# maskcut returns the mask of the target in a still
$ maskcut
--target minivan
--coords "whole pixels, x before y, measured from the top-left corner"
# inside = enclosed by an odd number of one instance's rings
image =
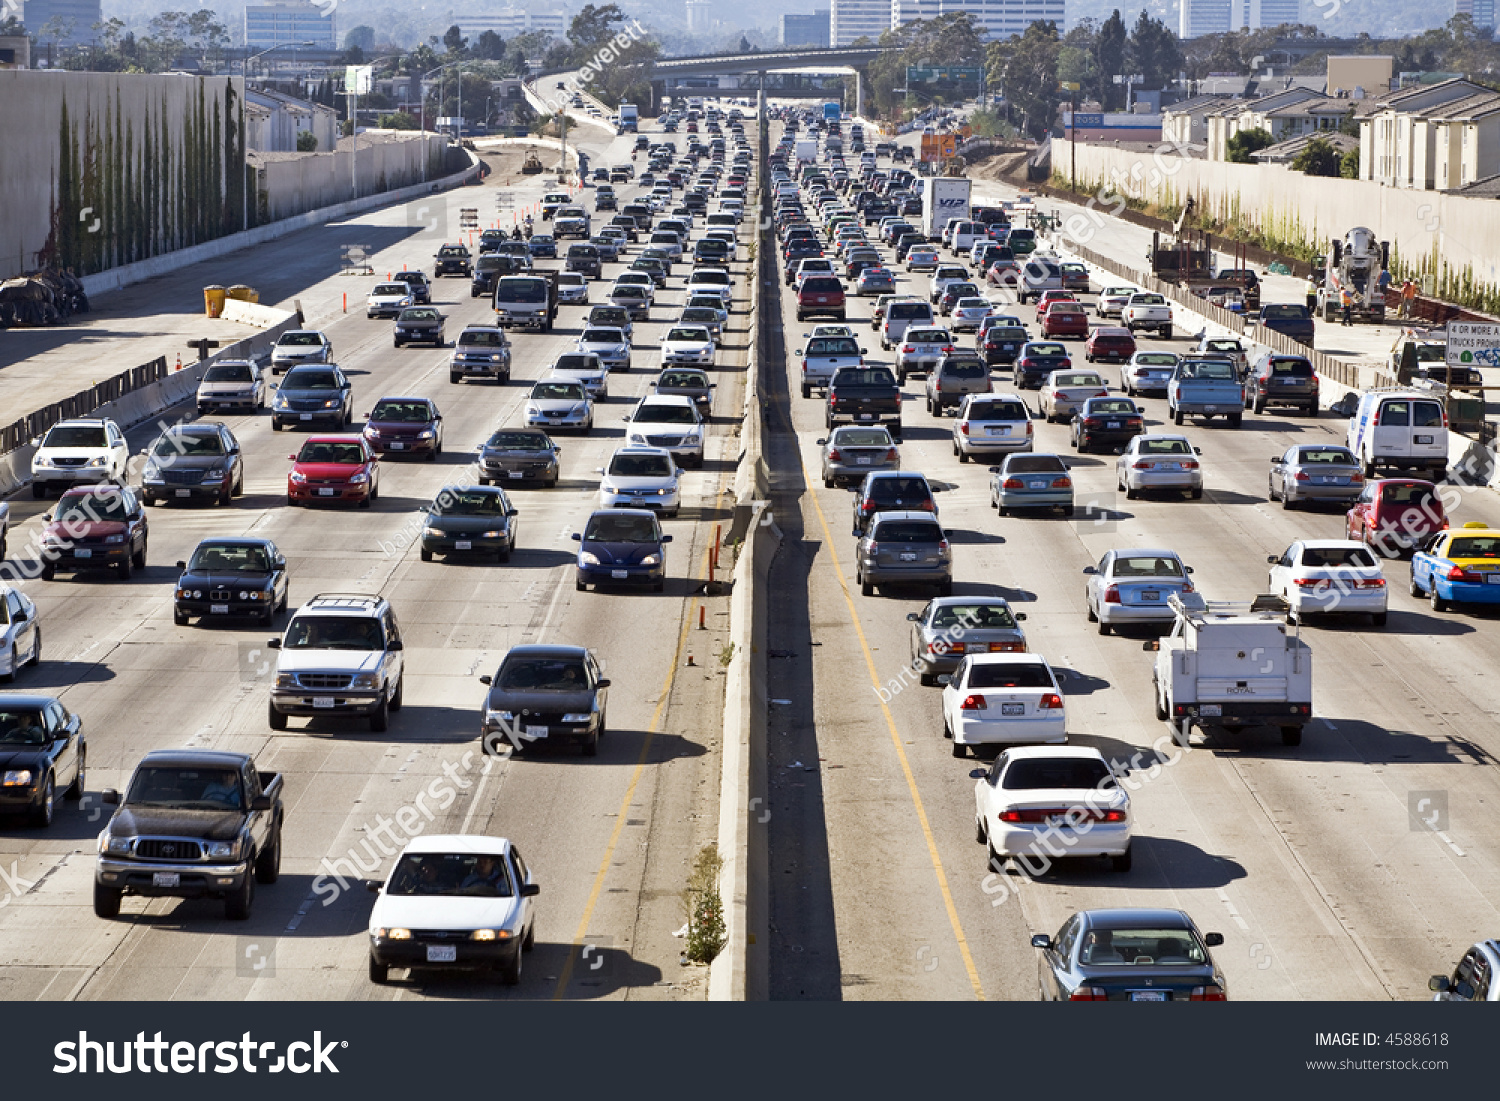
[[[1373,478],[1378,468],[1429,470],[1435,482],[1446,476],[1448,457],[1448,425],[1441,399],[1425,391],[1404,389],[1380,389],[1363,393],[1348,428],[1347,445],[1357,458],[1366,478]]]
[[[934,327],[934,319],[932,307],[928,304],[920,301],[893,301],[886,307],[885,316],[881,331],[881,345],[883,350],[889,350],[896,344],[901,342],[907,329],[911,326]]]

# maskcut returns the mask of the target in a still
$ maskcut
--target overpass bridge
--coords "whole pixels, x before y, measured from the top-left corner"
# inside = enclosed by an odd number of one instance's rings
[[[807,48],[755,51],[745,53],[676,57],[657,60],[652,67],[652,111],[656,110],[670,78],[716,75],[753,76],[755,90],[776,90],[767,82],[769,73],[853,73],[856,77],[854,114],[863,114],[863,80],[856,66],[865,64],[892,48],[876,46],[854,47]]]

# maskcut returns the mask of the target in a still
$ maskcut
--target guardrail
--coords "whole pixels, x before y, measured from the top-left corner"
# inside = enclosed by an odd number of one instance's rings
[[[19,449],[60,421],[88,415],[100,406],[161,380],[171,373],[165,355],[142,365],[129,369],[68,397],[40,408],[0,428],[0,455]]]

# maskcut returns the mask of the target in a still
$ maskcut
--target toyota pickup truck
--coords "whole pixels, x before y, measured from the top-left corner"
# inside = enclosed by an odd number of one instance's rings
[[[1121,311],[1121,323],[1133,334],[1142,329],[1159,333],[1162,339],[1171,339],[1173,328],[1172,308],[1170,303],[1163,295],[1149,292],[1133,294]]]
[[[852,337],[811,337],[803,348],[800,365],[800,382],[802,398],[809,398],[813,389],[827,390],[839,368],[863,366],[864,351]]]
[[[118,807],[99,836],[94,888],[94,911],[99,918],[117,918],[123,896],[223,899],[226,919],[244,920],[250,917],[256,884],[273,884],[279,876],[283,818],[282,775],[257,770],[250,755],[198,749],[169,749],[149,752],[136,768],[124,793],[109,788],[102,793],[103,804]]]
[[[1185,416],[1196,416],[1211,419],[1217,416],[1226,416],[1231,427],[1240,427],[1245,401],[1244,386],[1233,363],[1227,359],[1192,358],[1184,357],[1175,367],[1167,388],[1168,412],[1176,425],[1183,425]]]
[[[901,390],[892,371],[887,366],[873,367],[845,367],[837,370],[828,385],[825,415],[826,427],[831,430],[840,420],[864,425],[885,424],[897,442],[901,442]]]

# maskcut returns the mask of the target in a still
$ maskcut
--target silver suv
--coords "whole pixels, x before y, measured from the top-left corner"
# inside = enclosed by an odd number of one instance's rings
[[[316,596],[296,612],[282,637],[270,639],[268,645],[279,652],[275,679],[270,696],[268,718],[272,730],[286,730],[289,717],[367,716],[371,732],[385,732],[389,713],[401,709],[403,696],[403,644],[394,612],[385,597],[365,594],[327,593]]]

